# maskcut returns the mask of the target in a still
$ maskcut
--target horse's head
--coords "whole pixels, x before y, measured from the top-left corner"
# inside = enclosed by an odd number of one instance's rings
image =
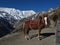
[[[43,18],[44,23],[45,27],[48,27],[49,23],[48,22],[48,15],[44,15]]]

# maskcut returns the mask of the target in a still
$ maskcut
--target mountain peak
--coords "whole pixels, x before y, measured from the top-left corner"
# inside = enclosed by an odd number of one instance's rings
[[[29,10],[23,11],[13,8],[0,8],[0,11],[2,11],[6,12],[11,15],[17,17],[17,19],[20,18],[24,18],[30,16],[34,14],[36,14],[36,12],[32,10]]]

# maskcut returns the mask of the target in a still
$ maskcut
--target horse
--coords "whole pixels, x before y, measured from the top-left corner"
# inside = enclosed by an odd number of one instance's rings
[[[30,30],[34,29],[34,30],[38,29],[38,40],[40,40],[40,37],[41,31],[43,28],[47,28],[49,26],[48,21],[48,15],[43,15],[45,16],[39,16],[39,18],[38,19],[32,20],[32,19],[24,22],[24,27],[23,25],[24,31],[24,35],[26,40],[30,40],[29,34],[28,36]]]

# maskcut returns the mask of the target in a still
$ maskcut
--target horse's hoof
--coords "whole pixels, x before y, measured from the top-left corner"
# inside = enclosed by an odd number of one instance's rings
[[[27,40],[30,40],[30,37],[29,36],[25,36],[26,41]]]
[[[27,40],[30,40],[28,37]]]
[[[41,40],[41,37],[38,37],[38,40]]]
[[[26,40],[30,40],[30,38],[25,38]]]
[[[41,38],[37,39],[40,40],[41,40]]]
[[[41,37],[40,40],[42,40]]]
[[[26,38],[26,40],[30,40],[30,38]]]
[[[41,36],[38,36],[38,40],[41,40]]]

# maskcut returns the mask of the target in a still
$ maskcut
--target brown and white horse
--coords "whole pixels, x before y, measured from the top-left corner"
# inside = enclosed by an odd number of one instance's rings
[[[43,15],[45,16],[39,16],[39,18],[35,20],[31,20],[27,21],[24,22],[24,28],[23,26],[24,30],[24,35],[27,41],[27,39],[30,39],[29,35],[28,35],[30,30],[32,29],[36,30],[34,29],[38,29],[38,37],[39,41],[40,39],[41,30],[46,27],[48,27],[48,15]]]

